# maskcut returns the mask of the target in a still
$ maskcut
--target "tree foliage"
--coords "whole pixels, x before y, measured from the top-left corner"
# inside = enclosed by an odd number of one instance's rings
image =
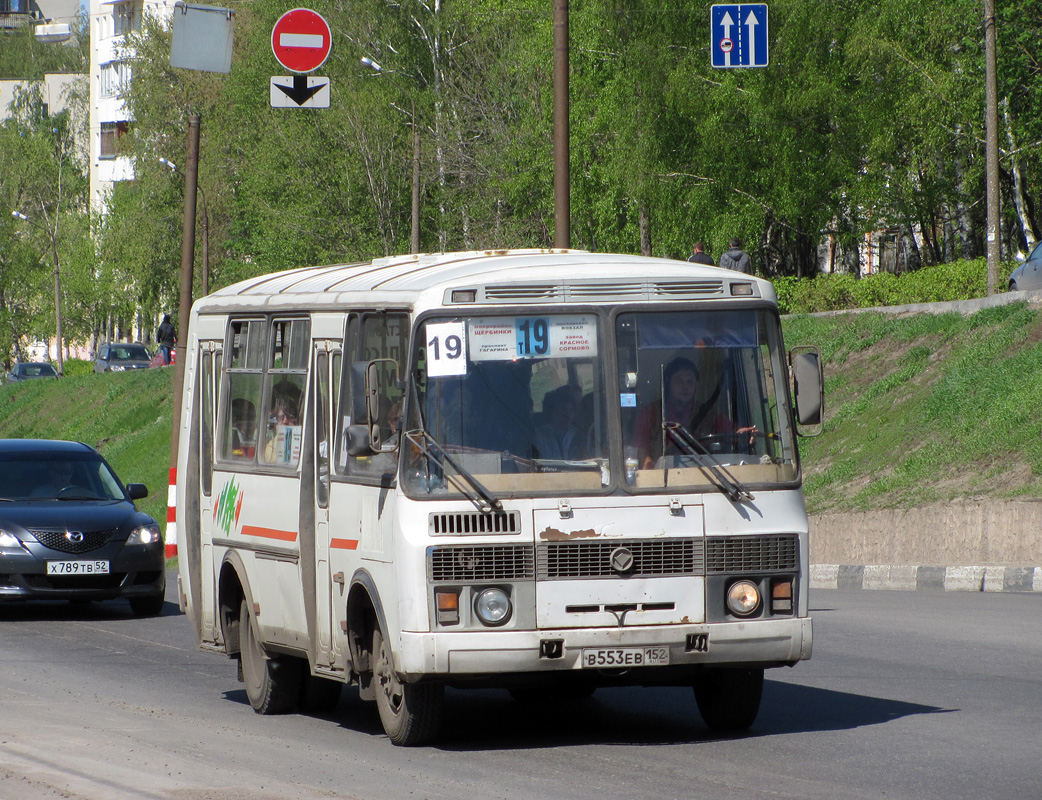
[[[709,2],[665,5],[651,0],[570,0],[571,241],[575,247],[685,258],[696,239],[718,256],[733,236],[743,241],[761,275],[812,276],[822,268],[845,273],[857,266],[857,246],[879,231],[901,244],[903,270],[981,257],[985,250],[983,9],[978,0],[832,0],[776,0],[770,4],[770,64],[764,69],[717,70],[710,67]],[[266,271],[404,252],[409,249],[414,131],[419,133],[420,248],[427,251],[549,245],[554,242],[553,151],[553,7],[547,0],[315,0],[333,30],[332,52],[318,74],[331,80],[329,109],[272,109],[268,98],[270,77],[283,74],[270,49],[271,28],[287,6],[270,0],[236,3],[235,49],[230,75],[170,68],[167,24],[151,18],[125,42],[134,73],[127,100],[135,125],[121,143],[133,160],[136,180],[116,188],[106,219],[94,221],[97,247],[80,249],[106,299],[83,297],[76,308],[88,333],[108,319],[176,310],[184,178],[159,163],[161,156],[183,167],[188,118],[201,118],[199,183],[209,223],[210,288]],[[1033,241],[1040,232],[1039,192],[1042,185],[1042,9],[1030,0],[997,3],[1004,250],[1007,254]],[[12,249],[0,253],[3,270],[30,274],[28,263]],[[201,262],[203,227],[197,224],[196,261]]]

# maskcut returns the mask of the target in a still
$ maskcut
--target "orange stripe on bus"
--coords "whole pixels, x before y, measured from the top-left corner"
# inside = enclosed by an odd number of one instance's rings
[[[358,546],[358,541],[356,540],[334,538],[330,540],[330,549],[337,549],[356,550]]]
[[[293,531],[287,531],[256,526],[248,526],[244,525],[241,532],[244,535],[284,541],[296,541],[297,537],[297,532]]]

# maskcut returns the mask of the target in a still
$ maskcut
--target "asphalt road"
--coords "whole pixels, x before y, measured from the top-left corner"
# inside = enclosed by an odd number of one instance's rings
[[[234,662],[195,649],[187,622],[172,603],[159,619],[139,620],[121,603],[0,607],[0,800],[163,798],[175,800],[272,800],[276,798],[361,798],[365,800],[577,798],[801,798],[1030,798],[1042,793],[1042,596],[1015,594],[817,590],[811,595],[815,621],[815,657],[793,668],[769,671],[761,714],[747,736],[717,738],[702,725],[690,691],[679,689],[601,690],[588,700],[566,706],[521,705],[501,691],[449,692],[446,734],[438,747],[406,750],[392,746],[383,734],[374,708],[347,689],[334,715],[262,717],[253,713],[235,676]]]

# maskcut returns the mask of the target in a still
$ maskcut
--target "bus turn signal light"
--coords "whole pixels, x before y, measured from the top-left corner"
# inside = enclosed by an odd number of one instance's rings
[[[791,580],[773,582],[772,589],[772,613],[792,613],[793,609],[793,588]]]
[[[437,612],[437,621],[439,625],[454,625],[459,624],[460,620],[459,611],[459,593],[455,590],[440,590],[435,593]]]

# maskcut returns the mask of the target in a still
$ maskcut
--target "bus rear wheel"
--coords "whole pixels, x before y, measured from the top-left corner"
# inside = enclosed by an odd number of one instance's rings
[[[382,725],[391,742],[400,746],[417,746],[432,740],[437,734],[441,723],[444,695],[442,686],[429,684],[411,684],[402,682],[395,673],[389,648],[379,628],[373,631],[372,645],[373,667],[376,701]]]
[[[300,695],[302,681],[301,660],[290,656],[271,656],[264,651],[257,633],[255,620],[248,607],[247,601],[243,600],[240,607],[239,626],[241,672],[249,702],[257,713],[266,715],[290,712],[296,709]]]
[[[711,730],[723,732],[744,730],[752,725],[758,713],[762,695],[764,671],[760,669],[709,669],[696,679],[693,686],[696,702],[703,720]]]

